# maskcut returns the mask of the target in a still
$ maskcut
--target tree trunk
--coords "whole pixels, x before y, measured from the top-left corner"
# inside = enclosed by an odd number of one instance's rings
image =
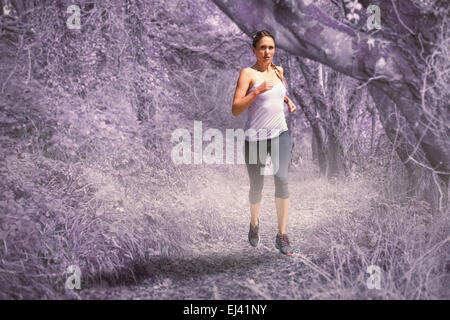
[[[320,124],[317,122],[315,122],[312,129],[313,129],[313,134],[315,135],[317,143],[317,149],[318,153],[317,153],[319,165],[320,175],[323,176],[328,176],[329,168],[328,170],[329,163],[327,160],[326,144],[324,131]]]
[[[332,130],[327,131],[326,157],[327,163],[327,178],[338,177],[342,171],[343,167],[343,160],[339,141]]]
[[[318,144],[316,136],[313,131],[312,133],[311,146],[312,154],[312,158],[313,162],[318,162]]]
[[[127,17],[126,21],[126,25],[129,31],[130,36],[134,41],[133,51],[131,54],[135,59],[138,68],[142,67],[142,70],[147,70],[148,66],[147,55],[145,51],[146,45],[145,35],[146,33],[145,27],[136,13],[137,12],[141,11],[141,5],[139,1],[131,0],[126,0],[126,13]],[[135,106],[137,114],[137,119],[142,122],[147,121],[153,117],[156,112],[156,108],[152,105],[152,101],[144,86],[145,82],[142,76],[141,76],[139,81],[134,81],[133,86],[137,97],[133,103]]]
[[[371,157],[374,153],[374,143],[375,129],[376,121],[375,112],[374,108],[367,106],[366,110],[367,109],[371,116],[371,127],[370,146],[370,155]]]
[[[305,87],[312,100],[315,107],[315,112],[321,120],[318,124],[322,130],[316,130],[317,134],[318,146],[323,152],[324,160],[326,164],[321,166],[321,171],[327,178],[338,177],[344,168],[347,175],[348,173],[346,162],[343,152],[342,144],[338,137],[336,130],[339,130],[341,122],[340,115],[334,109],[335,105],[334,98],[324,94],[325,90],[320,90],[321,86],[314,70],[306,63],[297,58],[298,63],[305,82]],[[336,83],[336,74],[332,74],[327,82],[326,87],[334,90]],[[322,171],[325,167],[325,172]]]
[[[409,158],[415,151],[413,158],[418,162],[430,166],[421,147],[417,145],[417,140],[414,135],[410,130],[396,108],[395,103],[380,90],[373,86],[369,86],[369,90],[380,114],[380,120],[383,125],[387,136],[393,145],[398,156],[405,166],[408,173],[408,178],[407,195],[411,197],[415,196],[428,202],[434,214],[439,211],[443,212],[447,209],[448,198],[444,183],[435,177],[433,172],[417,164]],[[418,146],[416,151],[415,146]]]
[[[302,96],[297,90],[293,90],[291,93],[293,97],[298,103],[306,117],[311,126],[312,130],[312,134],[315,138],[317,143],[317,157],[319,165],[320,174],[323,176],[327,176],[327,162],[325,140],[325,131],[319,119],[315,116],[314,107],[310,104],[306,103]]]

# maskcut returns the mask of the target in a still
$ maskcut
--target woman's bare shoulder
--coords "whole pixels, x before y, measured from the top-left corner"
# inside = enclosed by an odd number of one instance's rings
[[[251,82],[249,83],[252,83],[254,78],[255,78],[254,69],[250,67],[246,67],[242,69],[240,73],[242,78],[248,79],[246,80]]]
[[[241,73],[253,74],[254,70],[252,67],[244,67],[241,71]]]

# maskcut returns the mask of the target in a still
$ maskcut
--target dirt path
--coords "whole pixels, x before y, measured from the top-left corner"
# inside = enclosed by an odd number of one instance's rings
[[[229,237],[219,242],[203,243],[199,250],[186,258],[173,258],[160,260],[148,265],[149,270],[153,276],[133,286],[97,287],[80,291],[81,299],[300,299],[311,298],[302,294],[303,279],[302,275],[305,271],[312,272],[325,279],[329,276],[318,266],[311,262],[310,255],[327,246],[314,238],[314,229],[339,215],[339,208],[351,206],[356,209],[361,203],[355,193],[355,186],[349,189],[339,183],[330,184],[322,179],[305,177],[305,167],[295,168],[290,172],[290,182],[291,202],[287,229],[294,252],[294,256],[288,257],[280,255],[273,245],[277,228],[277,221],[274,200],[274,185],[272,176],[266,176],[260,215],[261,239],[257,248],[250,247],[247,238],[249,219],[249,210],[246,198],[240,200],[243,189],[248,190],[248,178],[246,174],[245,167],[241,166],[242,171],[239,180],[228,178],[234,192],[225,194],[236,199],[234,206],[226,210],[225,218],[230,229]],[[220,178],[227,179],[222,172]]]

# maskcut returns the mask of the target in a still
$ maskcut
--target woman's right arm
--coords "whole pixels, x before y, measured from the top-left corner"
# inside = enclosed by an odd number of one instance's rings
[[[241,72],[238,80],[234,97],[232,107],[232,114],[236,117],[247,109],[253,100],[261,93],[259,89],[260,88],[256,88],[252,91],[246,96],[245,95],[251,82],[251,71],[246,68],[244,68]]]

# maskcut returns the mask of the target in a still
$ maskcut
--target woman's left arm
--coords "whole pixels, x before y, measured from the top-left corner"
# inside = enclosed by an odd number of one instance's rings
[[[287,103],[288,107],[288,108],[291,113],[296,111],[297,108],[296,107],[292,101],[289,97],[285,96],[284,98],[284,102]]]
[[[284,102],[287,103],[288,107],[290,112],[292,112],[296,111],[296,107],[293,103],[291,99],[286,95],[284,98]],[[284,77],[283,72],[283,68],[280,66],[279,68],[281,71],[282,76]]]
[[[292,104],[292,100],[286,95],[284,98],[284,102],[288,104],[288,106],[291,102]]]

